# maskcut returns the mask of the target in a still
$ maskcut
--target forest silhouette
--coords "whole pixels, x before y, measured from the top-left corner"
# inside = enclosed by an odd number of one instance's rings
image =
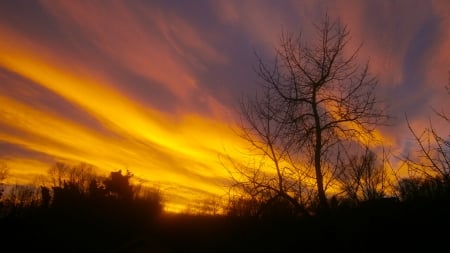
[[[375,96],[376,79],[370,75],[368,65],[359,66],[356,61],[358,49],[348,55],[349,32],[345,26],[326,17],[316,26],[318,37],[310,44],[291,34],[283,33],[275,61],[271,64],[258,57],[257,73],[264,84],[256,97],[245,97],[241,103],[241,137],[261,153],[253,159],[261,159],[261,163],[242,164],[226,156],[231,182],[225,203],[219,206],[215,201],[204,200],[203,207],[195,211],[175,214],[164,211],[164,193],[158,189],[133,183],[133,171],[115,170],[104,176],[97,175],[93,166],[86,163],[74,164],[56,163],[48,169],[47,180],[51,185],[10,185],[2,182],[9,178],[7,163],[0,164],[0,243],[2,248],[22,252],[286,252],[373,252],[388,251],[447,250],[450,222],[450,144],[448,137],[438,134],[432,124],[420,134],[406,120],[419,155],[400,157],[408,173],[401,175],[390,166],[388,154],[373,151],[370,144],[375,142],[374,131],[389,118]],[[436,112],[436,116],[450,124],[449,117],[444,113]]]
[[[190,213],[170,214],[163,211],[162,193],[156,189],[143,189],[130,183],[131,172],[114,171],[102,179],[88,175],[87,164],[72,166],[57,163],[54,167],[70,172],[70,177],[56,178],[56,185],[50,188],[41,186],[31,195],[29,187],[4,189],[0,205],[1,246],[5,249],[13,249],[18,252],[44,251],[49,252],[271,252],[293,252],[333,250],[339,252],[377,252],[381,250],[415,250],[422,246],[428,249],[447,248],[448,227],[450,223],[450,182],[441,178],[416,179],[408,178],[398,182],[398,197],[383,197],[352,204],[344,198],[330,198],[330,212],[305,214],[294,211],[294,206],[281,202],[265,207],[263,214],[250,211],[260,207],[260,203],[248,201],[243,205],[243,199],[230,201],[222,214]]]

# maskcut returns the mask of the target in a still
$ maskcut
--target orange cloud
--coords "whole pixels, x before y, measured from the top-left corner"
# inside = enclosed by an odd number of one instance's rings
[[[108,5],[92,2],[66,1],[60,2],[44,1],[44,5],[56,18],[60,22],[79,31],[83,35],[91,40],[98,50],[128,71],[146,79],[154,85],[161,85],[166,88],[177,97],[177,109],[183,111],[190,109],[192,94],[203,93],[203,97],[209,95],[202,92],[198,84],[199,80],[193,72],[204,69],[206,64],[213,62],[223,64],[227,61],[226,57],[210,45],[203,34],[187,21],[179,17],[145,5],[139,5],[136,9],[145,10],[145,14],[132,8],[121,1],[113,1]]]
[[[0,102],[5,106],[1,108],[0,124],[14,128],[26,134],[0,133],[0,139],[12,143],[62,159],[88,162],[106,170],[129,168],[138,176],[153,183],[157,182],[163,185],[177,185],[167,191],[168,196],[175,196],[181,189],[191,186],[186,192],[190,194],[182,199],[187,199],[207,193],[212,194],[224,194],[224,183],[228,178],[228,174],[223,168],[218,158],[219,154],[226,152],[233,156],[239,156],[239,148],[244,145],[226,123],[194,114],[184,114],[177,117],[167,115],[134,102],[113,88],[114,84],[95,75],[83,75],[64,64],[66,59],[59,58],[46,49],[28,41],[16,33],[4,27],[0,27],[0,35],[9,39],[0,41],[0,66],[25,78],[45,88],[63,98],[98,120],[111,133],[101,133],[80,124],[70,119],[65,119],[49,111],[43,111],[11,98],[0,96]],[[187,203],[176,203],[168,200],[171,206],[179,206]]]

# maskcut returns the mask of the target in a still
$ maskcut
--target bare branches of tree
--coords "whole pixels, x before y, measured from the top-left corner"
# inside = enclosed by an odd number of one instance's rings
[[[7,164],[4,162],[0,162],[0,182],[1,182],[7,178],[9,173],[9,170]]]
[[[49,168],[48,173],[50,179],[53,187],[63,187],[67,184],[77,187],[81,192],[87,192],[89,188],[89,184],[98,177],[95,173],[94,168],[92,165],[85,163],[80,163],[76,165],[72,165],[60,162],[58,162]]]
[[[4,185],[3,181],[8,177],[9,173],[9,169],[6,163],[2,161],[0,161],[0,201],[3,195],[4,189]]]
[[[443,199],[447,202],[450,191],[450,134],[439,132],[437,127],[439,120],[443,123],[450,124],[450,117],[444,112],[432,108],[434,115],[438,117],[432,120],[430,117],[427,127],[421,131],[416,131],[407,116],[405,116],[406,122],[417,148],[414,154],[408,154],[401,158],[407,166],[409,174],[409,178],[405,178],[398,182],[398,188],[399,194],[403,200]],[[450,78],[446,88],[450,95],[449,87],[450,83]]]
[[[407,117],[406,119],[408,127],[418,147],[417,153],[417,157],[413,158],[409,157],[404,158],[407,163],[409,171],[412,173],[429,178],[438,176],[439,177],[446,180],[450,180],[450,139],[442,137],[430,121],[429,123],[429,127],[423,130],[419,133],[415,130],[414,130]],[[445,115],[437,114],[440,117],[446,120]]]
[[[317,34],[313,40],[305,42],[301,34],[297,36],[289,33],[282,33],[274,62],[268,64],[258,57],[257,73],[263,82],[262,93],[258,93],[255,97],[243,100],[241,104],[241,113],[243,117],[243,138],[272,162],[275,177],[266,180],[277,182],[270,186],[282,195],[290,191],[293,186],[307,178],[315,182],[320,207],[324,209],[328,208],[326,192],[327,185],[337,173],[330,171],[337,167],[332,165],[337,161],[339,147],[344,147],[344,142],[366,141],[370,139],[376,126],[385,122],[387,117],[375,95],[374,91],[378,81],[369,74],[368,65],[359,66],[356,58],[359,48],[354,49],[349,55],[348,49],[350,38],[348,29],[338,21],[332,22],[327,15],[322,22],[315,26]],[[253,173],[247,180],[257,186],[262,182],[257,173]],[[287,162],[287,167],[281,166],[281,162]]]
[[[389,178],[387,165],[388,163],[385,158],[379,159],[377,155],[367,147],[365,147],[362,154],[353,154],[351,155],[347,152],[345,152],[345,160],[341,159],[338,165],[339,169],[339,173],[337,177],[342,192],[345,193],[347,199],[351,201],[354,205],[358,205],[360,202],[374,200],[386,197],[388,188],[391,187]]]

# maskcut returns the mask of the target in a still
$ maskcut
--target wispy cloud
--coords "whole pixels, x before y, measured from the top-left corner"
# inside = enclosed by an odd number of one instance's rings
[[[88,73],[81,74],[64,64],[67,59],[55,57],[50,50],[41,47],[38,53],[28,48],[35,48],[23,37],[7,29],[0,29],[2,35],[11,39],[0,44],[1,52],[0,65],[5,69],[12,72],[57,95],[97,120],[105,131],[99,131],[82,124],[63,117],[43,108],[37,109],[31,106],[25,101],[19,101],[0,95],[0,100],[4,106],[1,110],[1,124],[19,130],[22,134],[2,133],[1,139],[38,152],[42,152],[58,158],[86,161],[105,169],[129,167],[142,177],[157,182],[171,182],[180,185],[195,185],[199,188],[217,193],[223,190],[217,182],[227,176],[216,157],[225,149],[234,150],[233,146],[240,146],[241,142],[234,134],[227,124],[195,114],[168,115],[135,102],[115,89],[115,84]]]

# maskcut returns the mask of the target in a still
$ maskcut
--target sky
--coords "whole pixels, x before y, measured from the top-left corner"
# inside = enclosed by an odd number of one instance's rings
[[[142,183],[159,187],[164,194],[168,210],[183,210],[192,203],[226,194],[229,175],[223,164],[223,157],[228,155],[236,159],[246,159],[243,155],[247,144],[234,132],[238,116],[236,109],[238,98],[255,92],[261,83],[254,69],[257,63],[255,53],[268,62],[272,60],[282,31],[302,32],[306,38],[311,35],[313,23],[320,21],[326,11],[332,20],[338,19],[349,28],[351,35],[350,48],[362,44],[357,59],[362,65],[369,61],[370,72],[378,77],[378,96],[389,109],[390,125],[379,129],[387,146],[396,154],[407,154],[413,148],[413,142],[405,120],[406,115],[416,131],[426,128],[430,122],[443,133],[449,128],[433,114],[432,108],[445,111],[450,105],[450,95],[445,89],[450,77],[450,1],[397,0],[363,1],[356,0],[328,1],[311,0],[291,1],[248,0],[150,1],[138,0],[116,1],[65,1],[61,0],[37,1],[0,1],[0,158],[10,169],[10,180],[17,183],[36,182],[56,161],[87,162],[97,167],[100,173],[129,169]]]

